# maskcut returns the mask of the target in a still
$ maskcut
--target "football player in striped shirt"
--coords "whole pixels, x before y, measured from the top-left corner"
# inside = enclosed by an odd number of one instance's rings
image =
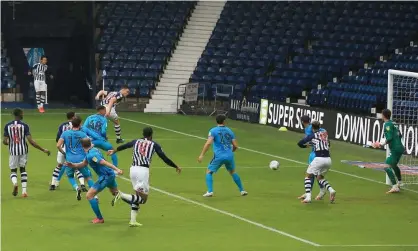
[[[306,172],[305,181],[305,196],[302,201],[302,203],[310,203],[311,199],[312,177],[315,176],[320,184],[326,189],[330,192],[330,201],[334,204],[336,192],[331,186],[325,178],[325,175],[329,170],[332,164],[329,150],[330,146],[329,145],[328,134],[326,130],[320,128],[320,123],[317,121],[312,121],[312,128],[313,134],[309,135],[298,142],[298,146],[302,148],[306,148],[309,146],[313,146],[315,153],[315,157],[310,164]]]
[[[311,123],[310,125],[311,119],[308,115],[304,115],[301,117],[301,121],[304,128],[305,136],[306,137],[307,137],[313,134],[313,132]],[[326,191],[320,183],[318,181],[318,184],[320,188],[320,192],[315,199],[318,200],[322,200],[326,193]],[[308,160],[308,165],[312,162],[315,157],[315,153],[314,148],[312,145],[311,150]],[[313,185],[315,180],[315,176],[312,176],[311,183],[313,187]],[[297,198],[301,200],[304,199],[305,199],[305,194],[302,195]]]
[[[179,175],[181,173],[182,169],[176,165],[173,161],[166,156],[161,147],[161,146],[152,139],[153,135],[153,131],[151,127],[147,127],[143,129],[143,138],[137,139],[120,146],[115,150],[109,150],[107,154],[111,155],[129,148],[133,148],[132,165],[130,169],[130,177],[133,188],[135,190],[135,194],[126,194],[120,191],[118,193],[112,201],[112,206],[114,206],[116,201],[121,199],[131,206],[131,218],[129,226],[134,227],[141,226],[141,224],[137,222],[137,215],[139,211],[140,204],[145,204],[147,200],[149,191],[149,170],[154,152],[168,165],[174,168]]]
[[[119,92],[109,92],[102,90],[98,92],[95,98],[96,100],[100,100],[101,98],[101,105],[105,106],[106,108],[106,117],[110,118],[111,120],[114,124],[114,130],[117,138],[116,143],[120,144],[124,142],[124,141],[121,136],[121,132],[120,123],[118,116],[115,109],[117,105],[121,102],[123,98],[128,96],[130,92],[130,91],[127,85],[123,85],[125,86],[122,86]]]
[[[53,191],[54,190],[59,186],[59,183],[65,171],[62,167],[64,162],[65,162],[65,157],[59,150],[57,153],[57,165],[54,170],[52,176],[52,178],[49,190]],[[58,128],[58,130],[56,138],[56,143],[60,139],[61,135],[64,131],[71,130],[72,128],[71,120],[75,117],[75,112],[71,111],[66,113],[67,121],[63,122]],[[85,186],[84,177],[79,170],[76,170],[75,173],[80,183],[81,190],[84,192],[88,192]],[[64,152],[65,151],[65,147],[63,147]]]
[[[46,78],[48,74],[51,79],[54,77],[48,72],[48,67],[47,63],[48,61],[47,56],[43,55],[40,60],[40,63],[35,64],[32,68],[32,72],[29,72],[29,75],[33,75],[34,79],[34,85],[36,93],[36,97],[37,107],[40,113],[45,113],[44,106],[46,99],[46,95],[47,89]]]
[[[18,167],[20,169],[22,190],[22,197],[27,197],[27,174],[26,169],[28,149],[28,145],[26,140],[28,140],[31,145],[41,151],[45,153],[49,156],[50,155],[50,151],[38,145],[33,139],[30,132],[29,126],[23,122],[23,111],[17,107],[13,112],[14,120],[10,122],[5,125],[4,130],[3,144],[8,145],[9,153],[9,166],[11,170],[11,174],[10,177],[13,184],[13,196],[17,196],[18,192],[17,169]]]

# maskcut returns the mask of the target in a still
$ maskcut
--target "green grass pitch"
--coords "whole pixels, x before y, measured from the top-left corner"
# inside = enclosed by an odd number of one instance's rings
[[[326,176],[337,192],[336,204],[330,204],[327,196],[324,201],[315,201],[307,206],[302,204],[295,198],[303,193],[303,178],[309,150],[297,148],[296,143],[303,135],[292,132],[280,132],[274,128],[228,120],[228,124],[234,131],[241,147],[236,154],[237,170],[249,195],[242,198],[229,175],[223,168],[214,177],[215,198],[202,198],[205,189],[205,167],[212,157],[209,152],[201,165],[196,162],[209,129],[215,124],[213,117],[201,117],[170,115],[151,115],[139,113],[120,113],[123,137],[128,140],[140,137],[145,124],[154,125],[154,140],[160,143],[168,156],[185,169],[181,175],[177,175],[174,169],[164,166],[162,161],[155,155],[151,169],[151,193],[147,204],[142,207],[138,220],[144,225],[139,228],[128,228],[130,208],[122,202],[115,207],[110,206],[111,196],[107,190],[100,194],[100,206],[105,219],[105,225],[90,225],[93,214],[86,200],[77,201],[65,176],[58,190],[51,192],[48,188],[53,168],[56,164],[55,136],[58,125],[65,120],[64,110],[49,110],[44,116],[27,110],[24,119],[30,126],[33,137],[40,145],[53,151],[50,157],[31,147],[27,168],[28,174],[28,198],[13,197],[9,173],[7,147],[2,147],[2,162],[1,251],[63,251],[86,250],[90,251],[119,250],[183,251],[188,250],[211,251],[262,251],[279,250],[294,251],[299,250],[366,251],[370,250],[403,251],[418,250],[417,229],[418,198],[417,187],[409,186],[410,191],[404,191],[400,194],[386,195],[387,187],[383,184],[384,174],[380,172],[343,165],[340,160],[382,161],[385,153],[340,142],[332,142],[333,171]],[[131,162],[131,150],[119,153],[120,166],[125,172],[124,177],[129,177],[129,169]],[[125,192],[133,192],[129,180],[118,179],[119,188]],[[279,171],[273,171],[268,168],[268,163],[275,159],[281,162]],[[2,110],[2,126],[11,119],[10,110]],[[114,144],[113,125],[109,123],[108,134]],[[315,196],[319,189],[316,183],[313,192]],[[88,114],[81,114],[84,119]]]

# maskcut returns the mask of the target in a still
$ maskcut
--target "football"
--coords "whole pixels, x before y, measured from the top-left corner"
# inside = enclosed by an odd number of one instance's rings
[[[278,161],[274,160],[272,161],[271,161],[269,165],[270,169],[275,170],[277,170],[279,167],[280,163]]]

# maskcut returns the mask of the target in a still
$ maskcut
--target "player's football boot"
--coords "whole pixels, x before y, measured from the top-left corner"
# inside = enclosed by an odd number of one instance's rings
[[[202,196],[205,197],[212,197],[213,196],[213,192],[207,192]]]
[[[241,196],[245,196],[248,195],[248,192],[244,191],[239,192],[241,193]]]
[[[80,185],[82,193],[83,192],[87,192],[88,191],[85,185]]]
[[[301,200],[305,199],[306,195],[307,194],[304,194],[300,196],[299,195],[298,199]]]
[[[137,222],[129,222],[129,227],[137,227],[142,226],[142,224]]]
[[[404,186],[404,184],[402,181],[398,181],[397,185],[399,189],[400,188]]]
[[[103,219],[96,218],[92,220],[91,223],[96,224],[103,224],[104,223],[104,219]]]
[[[321,188],[319,193],[315,198],[315,200],[322,200],[323,198],[326,194],[326,190],[322,188]]]
[[[387,193],[387,194],[394,193],[399,193],[400,191],[399,187],[396,185],[392,186],[392,187]]]
[[[52,191],[56,190],[56,186],[54,185],[50,185],[50,186],[49,190]]]
[[[76,192],[76,198],[79,202],[81,199],[81,192],[82,192],[80,188],[78,188]]]
[[[40,113],[45,113],[45,111],[43,107],[40,107],[39,110]]]
[[[18,185],[16,185],[18,184],[14,185],[12,194],[13,196],[17,196],[18,192]]]
[[[126,140],[119,138],[121,139],[117,139],[116,142],[118,144],[124,143],[125,141]]]
[[[111,202],[111,205],[114,206],[115,206],[115,205],[117,202],[121,197],[120,192],[118,192],[114,197]]]
[[[23,193],[22,196],[22,198],[27,198],[28,196],[28,194],[27,193]]]
[[[330,194],[330,203],[334,203],[335,201],[336,195],[336,191],[334,190],[335,191],[331,191]]]
[[[301,202],[305,204],[311,203],[311,193],[307,193],[306,195],[305,193],[305,197]]]

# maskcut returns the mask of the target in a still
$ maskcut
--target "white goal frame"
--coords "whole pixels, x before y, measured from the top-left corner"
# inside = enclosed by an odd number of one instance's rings
[[[398,70],[389,69],[388,72],[388,82],[387,101],[387,108],[391,111],[393,111],[393,85],[394,75],[398,75],[402,76],[418,78],[418,73]],[[386,183],[387,185],[391,185],[391,183],[389,178],[386,174]],[[389,147],[387,147],[386,152],[386,157],[388,157],[390,153]]]

